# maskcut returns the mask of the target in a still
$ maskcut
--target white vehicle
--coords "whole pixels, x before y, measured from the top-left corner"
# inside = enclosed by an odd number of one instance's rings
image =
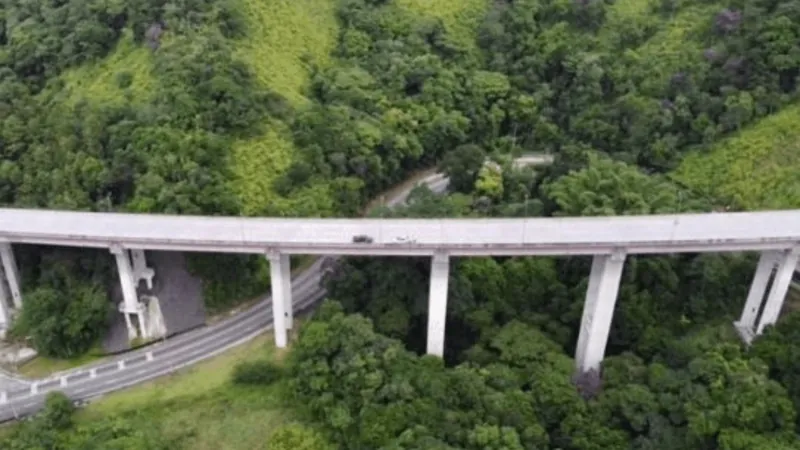
[[[412,237],[408,236],[398,236],[394,239],[396,243],[409,244],[416,243],[416,239]]]

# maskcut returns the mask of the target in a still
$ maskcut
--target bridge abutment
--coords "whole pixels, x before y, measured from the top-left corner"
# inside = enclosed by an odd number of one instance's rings
[[[112,246],[110,250],[115,257],[120,281],[123,300],[117,309],[124,315],[130,341],[137,338],[147,339],[154,337],[148,325],[148,305],[138,299],[137,286],[141,280],[145,280],[149,289],[152,289],[152,281],[155,274],[154,270],[146,266],[146,261],[144,251],[140,249],[129,250],[118,246]],[[136,320],[135,325],[131,316],[135,316]]]
[[[619,251],[609,255],[595,255],[593,259],[581,323],[575,358],[575,362],[579,372],[586,372],[592,370],[599,370],[604,357],[618,293],[622,273],[626,256],[624,252]]]
[[[444,346],[447,304],[449,277],[449,255],[442,253],[435,253],[431,262],[431,270],[429,294],[429,303],[427,337],[427,346],[426,350],[427,354],[442,357],[444,352]]]
[[[762,251],[741,317],[734,325],[741,338],[748,344],[763,332],[764,328],[777,322],[781,310],[800,258],[800,248],[795,248],[779,251]],[[772,279],[768,295],[766,290]],[[763,301],[766,294],[766,302]]]

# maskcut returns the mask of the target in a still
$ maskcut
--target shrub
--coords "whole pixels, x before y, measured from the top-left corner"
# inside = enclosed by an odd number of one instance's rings
[[[332,448],[319,433],[314,430],[298,424],[288,424],[275,431],[270,438],[265,448],[268,450],[326,450]]]
[[[236,366],[233,373],[233,382],[237,384],[250,385],[268,385],[273,383],[280,379],[283,375],[283,369],[271,361],[265,360],[242,362]]]
[[[48,393],[45,402],[45,407],[41,415],[41,417],[46,427],[55,430],[64,430],[70,428],[73,423],[73,415],[75,408],[72,402],[64,393],[59,391]]]

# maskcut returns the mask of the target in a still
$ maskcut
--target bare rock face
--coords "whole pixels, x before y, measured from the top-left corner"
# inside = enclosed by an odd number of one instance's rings
[[[155,276],[152,290],[147,288],[146,283],[142,282],[138,285],[138,294],[148,302],[148,313],[154,313],[150,318],[150,325],[155,327],[155,334],[169,337],[205,325],[206,315],[203,298],[202,281],[188,271],[187,264],[184,255],[179,252],[148,251],[146,254],[148,266],[154,268]],[[114,354],[131,349],[124,316],[114,309],[109,316],[110,328],[103,340],[103,348],[108,353]],[[119,283],[113,283],[112,288],[112,299],[116,305],[123,300]],[[157,299],[156,303],[151,304],[153,298]]]

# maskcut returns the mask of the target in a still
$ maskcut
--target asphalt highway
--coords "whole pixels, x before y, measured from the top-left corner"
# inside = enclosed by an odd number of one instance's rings
[[[81,402],[165,375],[221,353],[230,348],[248,341],[271,328],[272,320],[271,301],[265,300],[249,309],[216,324],[196,330],[95,365],[90,365],[49,378],[33,382],[29,387],[6,393],[5,404],[0,398],[0,422],[17,419],[34,413],[42,407],[46,394],[52,391],[61,391],[75,401]],[[321,259],[292,281],[294,309],[297,314],[308,309],[326,294],[320,285],[321,268],[325,261]]]
[[[43,405],[47,393],[60,390],[77,403],[83,403],[108,393],[126,388],[176,371],[218,354],[250,340],[272,328],[272,314],[271,301],[268,297],[257,304],[215,324],[185,333],[161,342],[86,366],[60,373],[44,379],[31,381],[29,386],[9,391],[0,392],[0,422],[23,418],[37,412]],[[326,294],[320,282],[326,265],[337,257],[326,256],[321,258],[292,281],[294,312],[299,313],[309,309]],[[416,182],[427,184],[432,191],[440,193],[445,191],[448,181],[442,174],[435,174]],[[387,199],[386,204],[392,206],[403,203],[413,187],[409,187]],[[548,159],[536,155],[520,158],[517,164],[536,164],[549,163]]]

